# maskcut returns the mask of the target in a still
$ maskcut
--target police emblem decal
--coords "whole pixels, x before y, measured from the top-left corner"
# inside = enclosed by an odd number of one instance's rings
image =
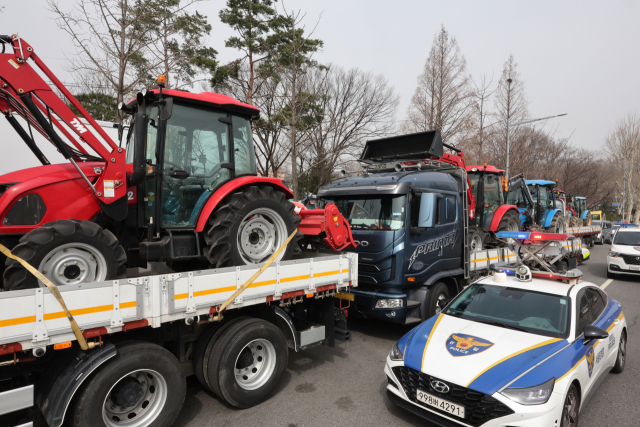
[[[446,347],[449,353],[454,357],[472,355],[480,353],[492,347],[494,343],[484,339],[475,336],[458,333],[459,334],[453,334],[449,336],[446,342]]]
[[[586,359],[588,366],[589,377],[591,377],[593,371],[594,361],[594,352],[593,347],[591,347],[587,350],[586,355]]]

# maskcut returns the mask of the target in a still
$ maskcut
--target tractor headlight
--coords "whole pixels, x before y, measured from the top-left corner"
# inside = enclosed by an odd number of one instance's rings
[[[397,343],[396,343],[389,354],[390,359],[394,361],[403,361],[404,355],[403,357],[403,353],[400,350]]]
[[[537,405],[546,403],[549,399],[553,390],[555,382],[555,378],[552,378],[544,383],[537,386],[522,388],[508,388],[502,391],[501,394],[513,401],[520,404],[527,405]]]

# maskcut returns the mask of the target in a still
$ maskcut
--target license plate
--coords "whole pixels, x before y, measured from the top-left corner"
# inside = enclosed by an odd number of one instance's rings
[[[465,418],[465,408],[462,406],[445,400],[438,397],[422,391],[417,389],[417,400],[428,405],[442,410],[446,412],[461,418]]]
[[[630,270],[640,271],[640,266],[630,266]]]

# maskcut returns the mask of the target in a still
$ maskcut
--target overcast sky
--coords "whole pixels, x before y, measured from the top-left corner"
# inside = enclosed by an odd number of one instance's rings
[[[316,56],[319,61],[383,74],[402,97],[397,119],[403,119],[435,34],[442,24],[456,38],[467,61],[469,75],[476,78],[483,74],[499,79],[503,64],[511,52],[517,61],[530,103],[529,111],[532,118],[564,113],[569,115],[548,122],[545,128],[556,131],[555,137],[572,137],[573,146],[599,150],[608,132],[623,115],[639,110],[640,86],[640,64],[638,44],[640,37],[640,1],[471,1],[285,0],[284,7],[307,11],[306,22],[309,28],[317,25],[315,36],[324,41],[324,49]],[[6,7],[0,15],[1,32],[20,33],[63,81],[72,81],[64,69],[64,55],[75,52],[68,35],[58,28],[44,0],[0,1]],[[219,21],[218,13],[225,3],[221,0],[209,0],[199,4],[196,8],[208,18],[213,27],[208,43],[219,52],[219,60],[223,63],[238,57],[239,52],[224,47],[224,42],[233,32]],[[38,164],[26,148],[20,147],[11,158],[0,156],[0,173]],[[3,119],[0,123],[0,132],[14,132]],[[73,0],[58,0],[63,9],[71,7]],[[4,151],[9,140],[3,137],[0,142]]]

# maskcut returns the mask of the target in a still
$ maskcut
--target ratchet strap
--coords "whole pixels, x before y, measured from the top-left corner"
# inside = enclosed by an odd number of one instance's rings
[[[271,264],[288,245],[292,239],[298,232],[297,227],[290,235],[287,239],[276,251],[262,267],[243,285],[226,300],[220,307],[217,315],[212,318],[213,321],[221,321],[223,317],[222,313],[226,308],[230,304],[252,283],[261,275],[263,271],[271,265]]]
[[[87,350],[94,347],[93,343],[88,344],[77,323],[67,308],[65,303],[56,285],[54,284],[40,272],[22,259],[12,254],[10,250],[1,244],[0,245],[0,251],[7,257],[17,261],[39,280],[47,286],[51,293],[57,300],[59,302],[69,321],[74,334],[82,350]]]

